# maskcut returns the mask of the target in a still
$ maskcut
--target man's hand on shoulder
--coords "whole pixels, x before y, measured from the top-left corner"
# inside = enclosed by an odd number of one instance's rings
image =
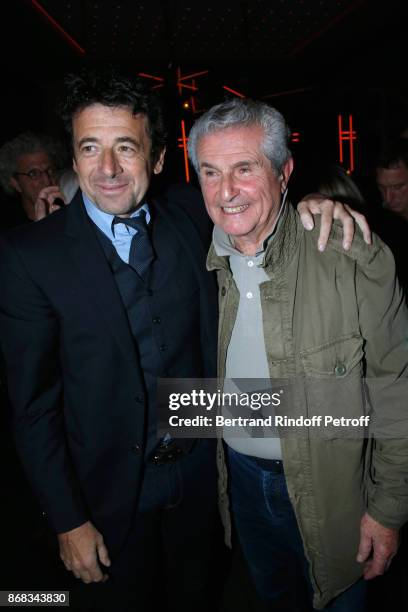
[[[367,512],[361,519],[360,530],[360,541],[357,559],[358,563],[364,563],[364,579],[369,580],[384,573],[388,568],[398,549],[399,533],[397,530],[384,527],[370,516]]]
[[[60,556],[67,570],[72,571],[74,575],[85,583],[107,581],[108,575],[103,573],[100,563],[107,567],[111,564],[106,546],[101,535],[89,521],[76,528],[67,532],[58,534],[60,552]]]
[[[343,225],[343,249],[348,250],[351,246],[355,232],[354,223],[356,222],[363,234],[364,239],[367,244],[371,244],[371,230],[364,216],[347,205],[330,199],[318,193],[313,193],[304,197],[298,205],[297,209],[304,227],[308,230],[314,229],[314,215],[321,214],[322,218],[318,245],[319,251],[324,251],[326,247],[334,219],[340,220]]]

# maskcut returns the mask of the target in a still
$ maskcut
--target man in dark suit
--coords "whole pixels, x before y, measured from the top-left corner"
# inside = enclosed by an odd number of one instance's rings
[[[156,439],[156,380],[161,377],[186,378],[215,376],[217,306],[213,277],[205,271],[207,220],[203,207],[189,216],[185,196],[174,190],[168,198],[151,198],[147,194],[152,175],[162,171],[166,138],[158,101],[134,79],[97,71],[84,77],[70,77],[64,113],[67,128],[72,134],[74,168],[78,176],[81,190],[69,206],[32,226],[19,228],[1,239],[0,248],[0,343],[6,360],[8,383],[14,410],[14,427],[17,447],[27,475],[52,528],[58,535],[60,555],[65,565],[95,598],[97,609],[149,609],[153,583],[160,602],[165,603],[164,579],[154,582],[158,571],[166,571],[168,599],[175,609],[212,609],[207,599],[213,537],[216,532],[215,454],[213,441]]]
[[[131,589],[138,606],[149,597],[151,583],[158,568],[171,567],[169,586],[172,601],[179,610],[183,599],[194,607],[204,600],[216,513],[215,463],[212,441],[177,441],[156,438],[156,380],[160,377],[206,377],[215,375],[215,333],[217,310],[213,279],[205,270],[206,246],[202,228],[209,225],[203,209],[200,229],[196,227],[177,201],[145,199],[151,177],[162,170],[165,147],[165,133],[159,103],[136,80],[96,73],[87,79],[71,78],[64,114],[72,133],[74,164],[82,191],[68,207],[32,227],[19,228],[2,241],[1,343],[6,359],[9,390],[14,407],[14,426],[18,451],[30,481],[49,522],[58,535],[60,554],[66,568],[85,583],[109,581],[95,593],[120,589],[124,599],[121,609],[130,604]],[[123,224],[130,219],[134,226]]]

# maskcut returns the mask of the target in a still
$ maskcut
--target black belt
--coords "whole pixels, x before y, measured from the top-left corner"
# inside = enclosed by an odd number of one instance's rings
[[[254,457],[251,456],[250,459],[252,459],[261,469],[275,473],[280,474],[284,473],[283,464],[283,460],[276,460]]]
[[[158,466],[178,461],[182,456],[188,454],[196,444],[192,444],[187,451],[181,447],[173,440],[169,442],[161,442],[156,448],[149,459],[149,463],[153,463],[153,464]]]

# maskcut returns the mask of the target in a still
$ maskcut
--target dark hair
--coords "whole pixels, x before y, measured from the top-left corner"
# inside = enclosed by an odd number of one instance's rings
[[[403,162],[408,169],[408,139],[404,138],[400,138],[387,144],[382,151],[379,156],[376,166],[380,168],[388,169],[393,168],[399,164],[399,162]]]
[[[114,66],[101,69],[87,69],[80,74],[68,74],[64,81],[66,92],[66,97],[60,108],[60,112],[66,129],[72,140],[72,119],[77,113],[90,106],[96,104],[112,107],[128,107],[134,115],[141,114],[147,117],[147,127],[152,145],[152,162],[156,162],[165,145],[166,133],[161,102],[156,94],[150,91],[142,81],[135,77],[126,75]]]

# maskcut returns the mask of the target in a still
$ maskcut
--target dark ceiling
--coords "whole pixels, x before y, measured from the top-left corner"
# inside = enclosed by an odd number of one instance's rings
[[[30,3],[33,15],[27,15],[32,27],[39,27],[35,12],[41,13],[41,7],[73,38],[89,59],[112,58],[124,61],[144,61],[161,63],[169,59],[176,62],[189,61],[199,63],[226,61],[284,61],[297,56],[314,41],[323,37],[330,29],[346,31],[347,24],[365,3],[364,13],[367,17],[369,3],[349,0],[332,0],[316,2],[301,0],[293,1],[216,3],[201,5],[196,2],[187,3],[166,1],[135,2],[88,0],[63,2],[55,0],[44,0]],[[53,38],[44,31],[37,48],[46,53]],[[350,41],[345,39],[344,44],[349,47]]]
[[[391,51],[399,43],[405,51],[406,19],[404,15],[405,2],[376,2],[360,0],[302,0],[248,1],[228,3],[218,2],[205,4],[154,0],[138,3],[131,0],[14,0],[2,5],[1,40],[3,62],[39,81],[55,78],[64,71],[83,62],[117,61],[129,64],[139,71],[152,71],[159,76],[180,65],[183,71],[208,69],[215,70],[222,80],[231,80],[231,87],[243,86],[248,95],[262,95],[279,93],[281,87],[292,89],[312,86],[317,82],[327,81],[338,75],[365,76],[370,58],[375,63],[378,56]]]
[[[10,0],[8,4],[3,3],[0,36],[3,83],[7,84],[2,95],[3,115],[2,140],[16,130],[10,117],[24,128],[32,124],[49,127],[50,119],[49,108],[65,72],[89,63],[121,62],[136,74],[146,73],[163,80],[150,79],[151,85],[164,85],[163,90],[175,103],[179,92],[176,86],[178,70],[183,75],[205,71],[209,72],[183,84],[196,85],[195,103],[198,110],[221,100],[226,94],[225,87],[252,97],[263,98],[282,109],[294,127],[307,123],[312,126],[328,112],[358,112],[361,130],[369,121],[371,130],[408,113],[408,83],[406,77],[406,2],[376,2],[365,0],[288,0],[199,3],[158,0],[137,3],[131,0]],[[188,99],[191,90],[182,88],[182,99]]]

